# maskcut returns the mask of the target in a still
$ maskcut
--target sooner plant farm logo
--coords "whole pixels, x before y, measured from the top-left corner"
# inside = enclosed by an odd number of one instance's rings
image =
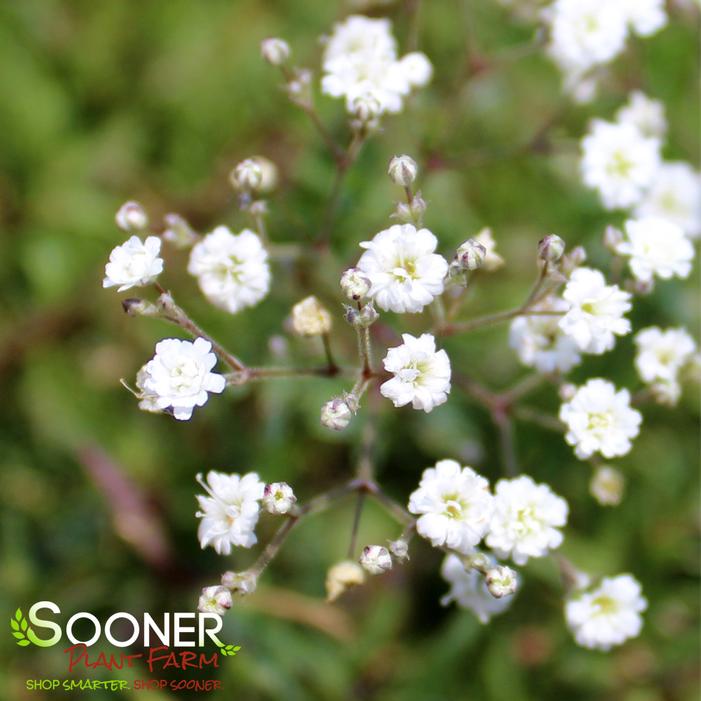
[[[62,650],[66,656],[68,674],[90,671],[116,671],[133,668],[147,670],[150,675],[166,672],[182,674],[179,679],[148,678],[131,681],[122,679],[28,679],[25,686],[29,690],[86,690],[107,689],[112,690],[168,688],[172,690],[206,691],[221,688],[220,680],[187,678],[181,673],[218,668],[220,657],[233,657],[242,648],[238,645],[224,643],[217,635],[223,626],[219,614],[204,612],[166,612],[158,619],[146,612],[139,618],[128,612],[115,612],[103,624],[93,613],[82,611],[70,616],[63,627],[54,619],[62,613],[60,607],[52,601],[41,601],[32,605],[25,616],[21,608],[17,608],[10,620],[10,629],[18,646],[47,648],[67,642],[71,643]],[[119,648],[130,648],[130,652],[109,652],[99,649],[100,643]],[[217,648],[209,653],[204,649],[213,643]],[[140,645],[144,648],[144,652],[134,652]]]

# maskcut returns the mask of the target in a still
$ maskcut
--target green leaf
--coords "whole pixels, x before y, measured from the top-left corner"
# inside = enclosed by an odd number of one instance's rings
[[[12,633],[13,636],[19,639],[25,639],[25,637],[24,633],[17,631]]]
[[[26,631],[28,627],[27,619],[23,618],[20,624],[20,627],[22,631]]]
[[[30,645],[30,641],[26,639],[22,639],[24,640],[19,640],[17,643],[17,645],[22,646],[26,646]]]
[[[19,625],[17,621],[11,618],[10,621],[11,628],[14,630],[19,630]]]
[[[20,608],[18,608],[15,613],[15,618],[18,622],[19,621],[22,619],[22,612]]]

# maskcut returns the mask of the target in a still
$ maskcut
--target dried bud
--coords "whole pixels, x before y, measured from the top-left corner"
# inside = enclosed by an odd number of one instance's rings
[[[226,571],[221,578],[221,585],[231,591],[231,592],[240,596],[245,596],[254,593],[257,587],[257,576],[253,573],[248,571],[240,572]]]
[[[342,431],[348,427],[357,408],[357,403],[349,399],[348,395],[344,397],[335,397],[324,404],[321,410],[321,415],[320,420],[322,425],[334,431]]]
[[[350,268],[345,271],[342,276],[340,282],[341,289],[349,300],[358,301],[362,300],[368,293],[371,287],[371,281],[357,268]]]
[[[199,238],[197,234],[183,217],[176,213],[169,213],[164,216],[164,222],[166,227],[161,237],[177,248],[182,249],[189,248],[197,242]]]
[[[208,613],[215,613],[222,616],[232,605],[232,599],[231,592],[226,587],[217,585],[203,588],[198,604],[198,611]]]
[[[596,469],[590,482],[589,489],[591,494],[598,503],[603,506],[615,506],[621,503],[625,487],[625,479],[621,472],[616,469],[606,465],[602,465]]]
[[[365,572],[358,563],[347,560],[338,563],[332,566],[327,573],[326,580],[327,601],[332,602],[338,599],[344,592],[353,587],[363,584],[365,580]]]
[[[117,226],[124,231],[128,233],[137,233],[142,232],[147,229],[149,222],[148,216],[141,204],[135,201],[128,201],[120,207],[116,214],[115,219]]]
[[[385,547],[377,545],[364,546],[359,562],[360,564],[369,574],[376,575],[382,574],[388,571],[392,568],[392,560],[389,551]]]
[[[557,263],[562,257],[565,250],[565,243],[562,238],[554,234],[550,234],[541,239],[538,245],[538,255],[541,260],[550,263]]]
[[[388,173],[393,182],[400,187],[409,187],[416,179],[418,172],[418,167],[415,161],[407,155],[400,155],[392,158],[388,167]]]
[[[281,38],[271,37],[263,40],[260,45],[261,55],[265,61],[274,66],[280,66],[288,61],[291,51],[288,43]]]
[[[457,250],[454,259],[456,266],[453,266],[454,271],[458,271],[462,272],[469,271],[473,271],[479,269],[484,263],[487,253],[486,247],[481,243],[475,239],[471,238],[462,243]]]
[[[249,158],[237,164],[231,172],[229,177],[231,185],[238,191],[248,193],[259,189],[263,180],[263,175],[261,167],[256,160]]]
[[[393,541],[389,541],[389,550],[394,557],[400,561],[404,561],[409,559],[409,545],[406,539],[400,538]]]
[[[292,328],[298,335],[310,337],[323,335],[331,331],[332,323],[331,317],[328,311],[318,300],[315,296],[310,296],[294,305],[292,312]]]
[[[292,508],[297,500],[291,487],[285,482],[277,482],[275,483],[266,484],[263,497],[263,505],[269,513],[279,515],[287,514]]]
[[[490,593],[496,598],[500,598],[514,594],[518,587],[518,575],[514,570],[506,566],[495,566],[487,571],[485,577],[485,582]]]
[[[617,249],[620,243],[622,243],[624,239],[624,235],[621,230],[613,226],[609,225],[606,228],[603,239],[604,246],[613,254],[617,254]]]

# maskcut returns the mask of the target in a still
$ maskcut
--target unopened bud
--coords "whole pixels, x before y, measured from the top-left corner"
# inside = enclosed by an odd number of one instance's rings
[[[373,127],[377,125],[377,121],[382,113],[382,107],[377,98],[370,94],[363,94],[354,99],[352,103],[352,112],[357,122],[353,124],[354,128]]]
[[[404,561],[409,559],[409,545],[406,539],[400,538],[393,541],[389,541],[389,550],[394,557],[400,561]]]
[[[260,45],[261,55],[265,61],[274,66],[281,66],[288,60],[291,52],[289,45],[285,40],[275,37],[271,37],[263,40]]]
[[[564,383],[559,386],[558,393],[561,401],[566,402],[571,401],[575,395],[577,391],[577,387],[572,383]]]
[[[116,214],[115,219],[117,226],[124,231],[128,233],[134,233],[143,232],[148,227],[149,223],[148,215],[140,203],[133,201],[128,201],[120,207]]]
[[[563,273],[564,274],[569,276],[574,270],[587,261],[587,255],[585,249],[581,246],[577,246],[564,256],[560,267]]]
[[[365,579],[365,574],[363,569],[358,563],[348,560],[333,565],[329,570],[327,574],[325,583],[327,595],[327,601],[332,602],[338,599],[343,593],[349,589],[364,583]]]
[[[249,158],[237,164],[231,172],[229,177],[231,185],[238,191],[247,193],[258,190],[262,184],[263,174],[260,165],[254,159]]]
[[[162,234],[162,238],[175,246],[176,248],[183,249],[189,248],[197,242],[199,238],[197,234],[183,217],[176,213],[169,213],[164,216],[164,221],[166,228]]]
[[[392,560],[389,551],[385,547],[377,545],[364,546],[359,562],[362,567],[370,574],[377,575],[387,572],[392,568]]]
[[[226,571],[221,578],[221,585],[239,596],[245,596],[254,593],[257,587],[257,576],[253,573],[248,571],[240,572]]]
[[[320,420],[322,425],[334,431],[341,431],[347,428],[351,421],[357,409],[357,402],[350,400],[348,395],[344,397],[335,397],[324,404],[321,410]]]
[[[262,501],[264,506],[269,513],[279,515],[287,514],[292,508],[297,500],[291,487],[285,482],[277,482],[275,483],[266,484]]]
[[[375,308],[373,302],[369,302],[359,309],[357,309],[349,305],[345,305],[345,318],[348,323],[355,327],[367,328],[377,321],[379,314]]]
[[[388,173],[393,182],[400,187],[409,187],[416,179],[418,172],[418,166],[414,160],[406,154],[392,157],[388,167]]]
[[[605,247],[612,253],[617,254],[618,246],[624,241],[624,235],[621,230],[613,226],[609,225],[604,232],[603,241]]]
[[[128,298],[123,300],[122,301],[122,307],[125,313],[131,316],[145,316],[152,317],[161,315],[158,307],[152,303],[148,301],[136,298]]]
[[[562,238],[554,234],[550,234],[541,239],[538,245],[538,255],[541,260],[550,263],[557,263],[562,257],[565,250],[565,243]]]
[[[310,296],[294,305],[291,316],[293,329],[298,335],[310,337],[323,335],[327,333],[331,330],[332,324],[332,320],[328,311],[319,301],[315,296]]]
[[[674,379],[669,381],[663,381],[655,383],[650,386],[650,390],[655,401],[659,404],[670,407],[676,406],[681,395],[681,385]]]
[[[391,216],[403,223],[412,223],[416,225],[420,225],[422,221],[427,208],[427,204],[419,192],[413,196],[411,203],[401,202],[397,204],[395,211]]]
[[[487,571],[485,577],[486,586],[490,593],[496,598],[500,598],[514,594],[518,587],[518,575],[514,570],[506,566],[496,566]]]
[[[368,293],[371,287],[371,281],[357,268],[351,268],[344,271],[340,281],[341,288],[349,300],[358,301],[362,300]]]
[[[454,261],[457,265],[453,267],[461,272],[478,270],[483,265],[487,254],[486,247],[481,243],[475,239],[471,238],[461,244],[458,248],[455,255]]]
[[[625,479],[622,473],[616,469],[606,465],[602,465],[596,469],[590,481],[589,490],[591,494],[598,503],[603,506],[615,506],[621,503],[625,487]]]
[[[271,160],[264,156],[257,155],[252,157],[252,160],[257,163],[261,170],[261,182],[258,191],[265,193],[271,192],[277,186],[279,178],[278,169],[277,165]]]
[[[198,611],[205,613],[214,613],[222,616],[232,605],[232,599],[231,592],[224,586],[217,585],[203,588],[198,604]]]

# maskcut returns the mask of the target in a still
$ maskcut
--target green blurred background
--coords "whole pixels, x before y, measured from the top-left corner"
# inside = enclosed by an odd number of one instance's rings
[[[238,551],[228,560],[198,549],[194,474],[211,469],[259,472],[265,481],[288,480],[303,500],[351,475],[364,416],[346,433],[332,436],[318,425],[319,406],[345,386],[338,380],[283,381],[236,390],[215,398],[187,424],[140,412],[118,379],[133,377],[159,339],[178,332],[160,322],[124,316],[116,292],[100,288],[108,251],[126,238],[114,226],[114,212],[125,199],[139,199],[158,223],[165,212],[180,212],[201,232],[223,222],[236,229],[249,224],[237,209],[225,176],[238,159],[264,154],[281,168],[281,186],[271,199],[269,228],[272,241],[306,243],[319,229],[334,166],[308,121],[279,90],[279,75],[259,58],[259,40],[277,34],[289,39],[298,62],[318,66],[320,35],[353,7],[323,0],[6,0],[0,4],[0,240],[2,423],[0,428],[2,553],[0,608],[4,616],[41,598],[59,602],[64,612],[91,610],[104,619],[113,610],[192,610],[201,586],[216,583],[223,569],[244,569],[256,552]],[[484,628],[468,612],[441,608],[440,554],[416,542],[409,562],[331,607],[323,602],[324,571],[346,553],[353,501],[301,524],[262,581],[259,592],[226,617],[225,636],[244,648],[218,670],[224,699],[543,700],[691,701],[698,698],[698,392],[691,388],[677,409],[645,408],[646,428],[620,466],[629,480],[625,501],[616,509],[602,509],[588,494],[589,471],[556,434],[518,423],[519,457],[523,470],[567,498],[572,508],[563,553],[594,574],[635,573],[651,603],[642,637],[607,655],[578,649],[564,627],[558,572],[548,558],[525,567],[525,584],[511,610]],[[262,305],[232,317],[208,307],[185,271],[186,256],[167,249],[164,282],[199,322],[250,364],[318,362],[318,346],[289,336],[283,325],[292,303],[314,291],[334,310],[338,354],[351,363],[355,341],[342,320],[336,279],[358,257],[357,243],[385,227],[397,193],[384,173],[391,154],[407,152],[420,162],[428,226],[438,235],[444,255],[483,226],[491,225],[508,266],[479,282],[466,314],[507,308],[522,301],[533,276],[535,243],[544,233],[557,232],[570,244],[586,243],[594,264],[608,265],[600,240],[606,223],[617,223],[577,181],[576,144],[592,115],[610,117],[634,87],[666,103],[671,129],[664,156],[698,163],[698,16],[674,11],[670,26],[649,41],[631,41],[594,104],[578,107],[562,101],[558,73],[539,50],[521,52],[535,32],[490,0],[433,0],[420,5],[419,44],[436,66],[434,82],[365,147],[347,182],[333,236],[333,261],[318,272],[308,265],[276,265],[274,291]],[[449,403],[431,414],[385,409],[378,418],[377,474],[389,493],[404,502],[425,467],[444,457],[461,458],[495,481],[502,473],[494,430],[485,412],[455,390]],[[526,374],[506,345],[507,328],[501,327],[447,342],[454,368],[500,390]],[[8,634],[0,636],[0,698],[42,698],[23,689],[25,678],[66,676],[61,649],[19,649]],[[686,324],[698,339],[697,268],[691,281],[665,283],[635,306],[634,326]],[[575,374],[575,380],[602,374],[635,389],[630,336],[606,357],[590,359]],[[384,513],[369,505],[363,515],[359,543],[382,542],[399,534]],[[341,104],[321,98],[320,112],[340,141],[348,138]],[[383,5],[403,45],[407,32],[407,7],[400,1]],[[425,330],[430,318],[390,319],[397,331]],[[555,413],[556,393],[546,388],[529,403]],[[264,542],[276,524],[263,517],[258,532]],[[537,150],[527,146],[540,133]]]

